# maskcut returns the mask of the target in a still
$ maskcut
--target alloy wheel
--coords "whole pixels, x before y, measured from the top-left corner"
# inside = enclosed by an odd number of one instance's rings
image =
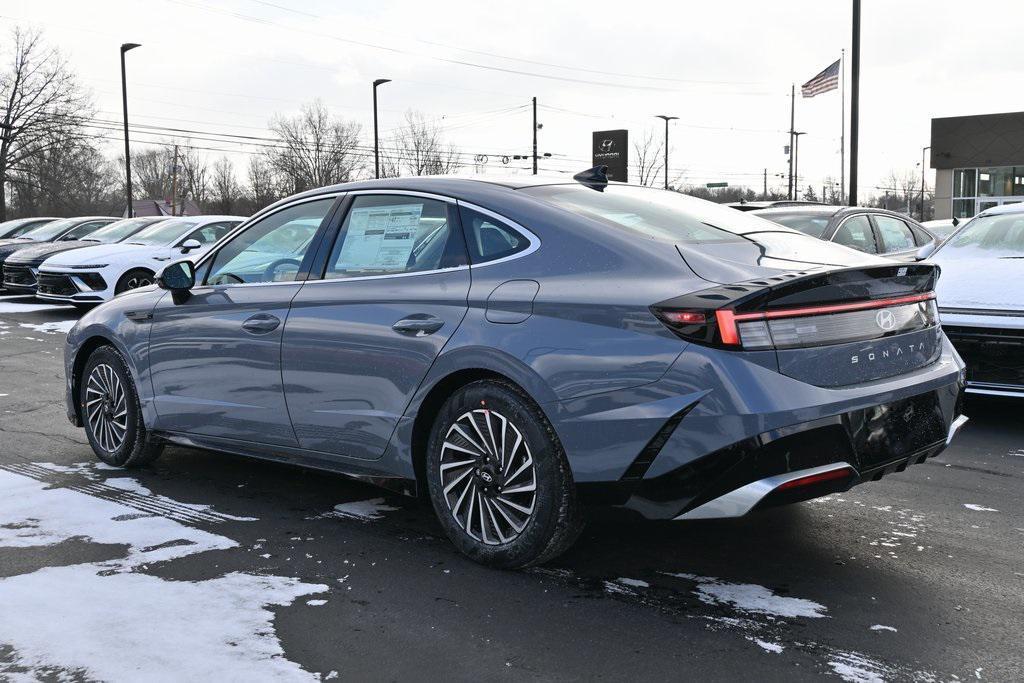
[[[151,285],[153,282],[151,277],[144,275],[137,275],[128,279],[126,283],[126,290],[130,290]]]
[[[536,471],[530,449],[519,428],[506,417],[492,410],[482,408],[466,412],[455,421],[447,431],[442,447],[439,467],[444,499],[454,519],[470,537],[487,545],[502,545],[512,542],[521,534],[534,513],[537,491]]]
[[[90,430],[95,440],[103,450],[113,453],[121,447],[127,434],[127,399],[123,384],[112,367],[104,363],[94,367],[87,380],[85,404]]]

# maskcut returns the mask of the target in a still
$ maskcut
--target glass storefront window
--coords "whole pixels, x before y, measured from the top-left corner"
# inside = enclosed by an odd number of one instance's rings
[[[1024,167],[1015,167],[1013,170],[1013,181],[1012,194],[1015,196],[1019,196],[1024,195]]]
[[[962,219],[972,217],[975,213],[975,199],[957,199],[953,200],[952,214],[954,218]]]
[[[978,197],[992,197],[1007,196],[1012,195],[1013,167],[1004,167],[1002,168],[982,168],[978,169]]]
[[[976,179],[977,169],[958,169],[954,171],[953,182],[953,197],[974,197],[976,188]]]

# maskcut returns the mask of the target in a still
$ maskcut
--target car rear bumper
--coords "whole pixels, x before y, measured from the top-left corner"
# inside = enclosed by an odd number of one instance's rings
[[[757,508],[796,502],[844,490],[925,461],[943,451],[967,419],[961,415],[963,384],[958,378],[948,384],[915,395],[751,436],[665,473],[635,481],[625,505],[652,519],[699,519],[741,516]],[[687,427],[685,418],[678,429]]]

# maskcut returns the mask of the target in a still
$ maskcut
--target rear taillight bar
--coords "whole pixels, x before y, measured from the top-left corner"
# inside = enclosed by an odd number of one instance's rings
[[[737,312],[729,307],[705,311],[652,307],[654,314],[679,336],[690,341],[729,348],[757,350],[837,343],[910,331],[935,324],[937,320],[934,291],[900,296],[843,303],[785,308],[755,312]],[[864,332],[867,336],[851,332],[850,325],[863,326],[863,316],[853,315],[837,328],[829,326],[837,324],[835,319],[817,324],[814,317],[887,309],[901,306],[893,314],[891,327],[886,327],[880,322],[873,328]],[[802,336],[802,327],[814,327],[807,336]],[[929,303],[924,307],[913,307],[923,303]]]

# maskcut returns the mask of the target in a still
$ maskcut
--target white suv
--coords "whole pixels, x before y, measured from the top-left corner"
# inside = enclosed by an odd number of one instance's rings
[[[205,252],[246,218],[237,216],[193,216],[168,219],[143,229],[124,242],[87,247],[59,254],[45,261],[39,269],[37,296],[42,299],[88,305],[108,300],[125,291],[152,284],[154,274],[167,263],[184,255],[195,257]]]

